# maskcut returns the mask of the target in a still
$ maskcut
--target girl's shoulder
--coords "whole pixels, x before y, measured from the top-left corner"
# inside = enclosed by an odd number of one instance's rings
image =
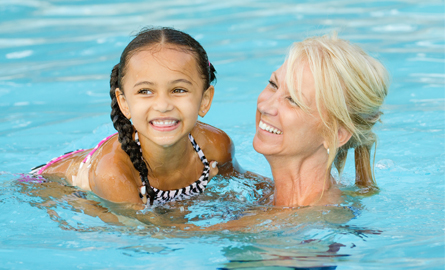
[[[89,182],[91,190],[99,196],[105,199],[116,202],[132,202],[138,193],[137,184],[134,179],[138,179],[133,166],[129,157],[122,149],[117,134],[108,140],[99,147],[92,157],[91,162],[91,166],[89,172]]]
[[[122,150],[121,145],[118,139],[118,134],[115,134],[112,136],[102,144],[95,147],[98,149],[94,151],[96,151],[92,157],[92,160],[106,164],[109,163],[107,164],[118,162],[122,160],[125,156],[125,152]]]
[[[222,130],[208,124],[204,123],[198,121],[191,133],[209,161],[215,160],[222,164],[231,161],[235,153],[233,143],[229,136]]]

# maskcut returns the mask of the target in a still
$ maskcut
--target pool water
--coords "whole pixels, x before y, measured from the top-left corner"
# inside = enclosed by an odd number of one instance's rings
[[[445,18],[444,1],[292,1],[288,0],[266,1],[115,1],[2,0],[0,4],[0,213],[0,269],[176,269],[180,267],[184,269],[444,269],[445,263]],[[379,140],[375,171],[380,193],[369,197],[346,197],[345,207],[327,207],[295,209],[275,209],[255,203],[261,195],[247,179],[213,179],[206,193],[197,200],[151,209],[116,220],[108,212],[125,213],[125,209],[102,201],[93,195],[54,183],[21,183],[20,178],[32,167],[70,150],[91,147],[114,131],[109,116],[108,80],[110,72],[133,33],[148,25],[176,27],[189,33],[205,47],[218,73],[214,102],[210,111],[202,121],[217,126],[230,135],[236,145],[236,157],[243,168],[270,177],[270,170],[265,158],[254,151],[251,144],[255,128],[256,98],[265,86],[270,75],[282,62],[291,43],[312,36],[338,31],[341,37],[362,45],[369,53],[382,61],[391,72],[392,84],[384,108],[383,122],[375,127]],[[186,221],[193,225],[206,227],[251,215],[259,219],[237,230],[200,231],[172,225]],[[354,173],[352,152],[340,181],[345,191],[353,191]],[[151,222],[140,222],[146,216]]]

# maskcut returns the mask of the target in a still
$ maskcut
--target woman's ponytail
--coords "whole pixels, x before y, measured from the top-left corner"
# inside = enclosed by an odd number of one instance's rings
[[[373,176],[373,172],[371,167],[370,152],[370,148],[364,145],[361,145],[356,147],[354,151],[355,159],[355,169],[356,175],[355,182],[358,187],[364,188],[373,187],[377,187]]]

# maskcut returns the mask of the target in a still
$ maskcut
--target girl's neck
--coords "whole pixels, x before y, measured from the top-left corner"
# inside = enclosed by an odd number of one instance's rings
[[[143,156],[149,167],[149,173],[148,177],[151,185],[159,189],[166,190],[181,188],[190,184],[188,179],[195,179],[195,174],[200,175],[203,166],[201,162],[196,166],[197,161],[200,161],[187,135],[176,143],[168,147],[160,146],[147,139],[140,138],[140,142]]]
[[[279,206],[290,206],[288,207],[314,205],[322,202],[321,198],[327,194],[334,182],[330,175],[330,171],[326,169],[326,164],[313,157],[302,159],[297,157],[293,158],[287,157],[266,157],[270,164],[275,185],[274,201],[274,205]]]

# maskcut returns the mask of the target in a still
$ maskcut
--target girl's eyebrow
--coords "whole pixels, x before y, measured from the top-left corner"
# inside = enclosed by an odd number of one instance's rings
[[[134,86],[134,87],[145,84],[151,85],[155,85],[155,83],[148,81],[143,81],[136,83]]]
[[[189,81],[185,79],[176,79],[178,80],[174,80],[169,83],[172,84],[173,84],[181,82],[188,84],[193,85],[192,82]],[[134,87],[145,84],[151,85],[155,85],[157,84],[149,81],[143,81],[136,83],[134,86]]]
[[[186,83],[192,85],[193,85],[192,82],[188,81],[190,80],[182,79],[179,79],[172,81],[169,83],[173,84],[181,82]]]

